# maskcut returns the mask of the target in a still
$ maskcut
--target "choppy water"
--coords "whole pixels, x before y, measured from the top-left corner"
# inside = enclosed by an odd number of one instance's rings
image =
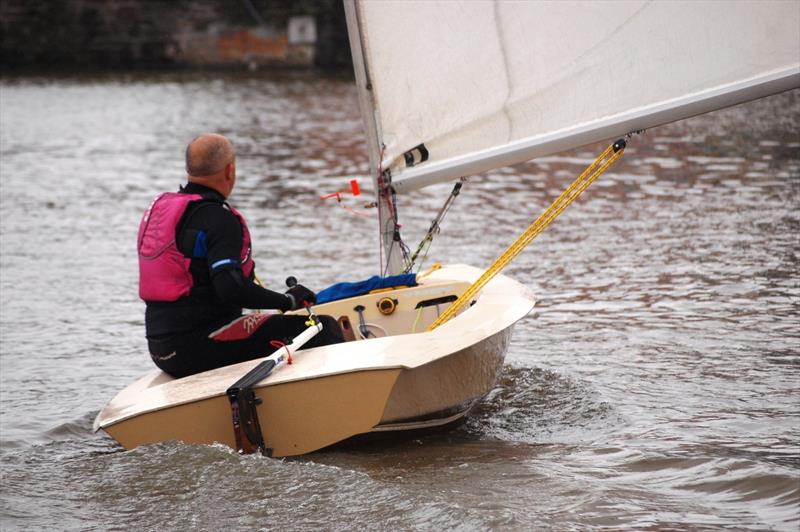
[[[182,183],[182,153],[187,140],[207,129],[229,134],[238,147],[240,181],[232,200],[250,219],[261,277],[276,285],[290,273],[314,287],[375,274],[378,268],[375,222],[315,198],[343,187],[353,175],[366,175],[367,164],[354,90],[350,82],[302,76],[175,75],[5,79],[0,84],[0,519],[1,529],[414,529],[797,529],[800,525],[800,279],[800,90],[652,130],[636,139],[620,161],[509,267],[509,274],[534,289],[540,300],[533,314],[518,324],[501,381],[467,424],[451,432],[398,443],[340,447],[290,461],[238,456],[225,448],[168,443],[125,452],[106,436],[91,434],[91,420],[108,399],[151,367],[143,340],[143,306],[136,298],[135,227],[152,195]],[[430,255],[437,260],[487,266],[605,146],[592,146],[470,180],[452,210]],[[451,187],[442,184],[399,200],[409,244],[419,239]]]

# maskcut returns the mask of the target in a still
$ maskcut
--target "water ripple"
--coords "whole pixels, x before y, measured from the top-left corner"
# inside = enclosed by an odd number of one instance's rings
[[[460,429],[406,440],[336,448],[289,461],[237,456],[226,448],[168,443],[123,452],[109,437],[90,433],[93,416],[114,393],[151,368],[143,336],[143,305],[137,300],[134,237],[141,211],[157,191],[175,189],[184,180],[181,157],[186,142],[204,129],[227,133],[237,145],[239,178],[232,202],[248,215],[261,279],[276,287],[291,273],[315,288],[372,275],[378,268],[374,212],[363,218],[317,198],[359,176],[367,202],[371,186],[355,90],[351,82],[302,74],[165,73],[10,79],[0,82],[0,431],[0,521],[3,529],[145,530],[176,529],[353,529],[495,529],[796,529],[800,520],[800,400],[800,287],[798,279],[800,239],[800,90],[654,129],[632,141],[623,158],[508,267],[507,273],[531,287],[540,299],[533,313],[516,327],[506,366],[494,390]],[[594,145],[469,179],[447,217],[428,260],[488,266],[605,147]],[[397,198],[406,240],[415,245],[453,186],[438,185]],[[362,198],[346,205],[360,210]]]

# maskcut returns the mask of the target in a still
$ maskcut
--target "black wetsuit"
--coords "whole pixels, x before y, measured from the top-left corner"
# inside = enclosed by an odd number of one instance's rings
[[[190,294],[174,302],[146,302],[145,324],[149,350],[153,360],[159,368],[177,378],[267,355],[275,350],[270,341],[287,342],[305,329],[307,316],[265,315],[242,316],[242,308],[288,310],[292,300],[284,294],[263,288],[243,275],[240,260],[243,244],[243,230],[238,218],[225,205],[223,196],[214,190],[198,184],[190,183],[181,189],[182,193],[202,195],[203,200],[190,203],[176,228],[177,248],[187,257],[191,257],[190,268],[193,284]],[[334,318],[322,317],[324,329],[305,345],[312,347],[342,342],[341,330]]]

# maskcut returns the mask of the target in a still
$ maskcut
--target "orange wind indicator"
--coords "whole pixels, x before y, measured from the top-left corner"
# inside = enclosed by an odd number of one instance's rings
[[[337,203],[342,203],[342,196],[350,194],[355,197],[361,195],[360,187],[356,179],[352,179],[350,182],[350,190],[339,191],[319,196],[321,200],[324,200],[336,197]],[[370,215],[365,213],[359,212],[346,205],[342,204],[342,207],[353,214],[360,216],[369,217]]]
[[[342,194],[350,193],[354,196],[359,196],[361,193],[359,185],[356,179],[352,179],[350,182],[350,191],[339,191],[319,196],[323,200],[335,197],[339,203],[342,201]]]

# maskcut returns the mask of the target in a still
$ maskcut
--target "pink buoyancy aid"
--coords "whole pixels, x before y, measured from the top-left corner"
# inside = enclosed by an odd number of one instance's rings
[[[155,198],[145,212],[140,223],[138,232],[139,292],[140,298],[146,301],[175,301],[189,294],[193,285],[193,278],[189,270],[191,258],[186,256],[178,249],[176,239],[176,228],[190,203],[204,199],[200,194],[164,193]],[[240,220],[243,234],[243,244],[240,261],[244,277],[249,278],[253,270],[250,234],[245,220],[239,212],[229,206],[230,211]]]

